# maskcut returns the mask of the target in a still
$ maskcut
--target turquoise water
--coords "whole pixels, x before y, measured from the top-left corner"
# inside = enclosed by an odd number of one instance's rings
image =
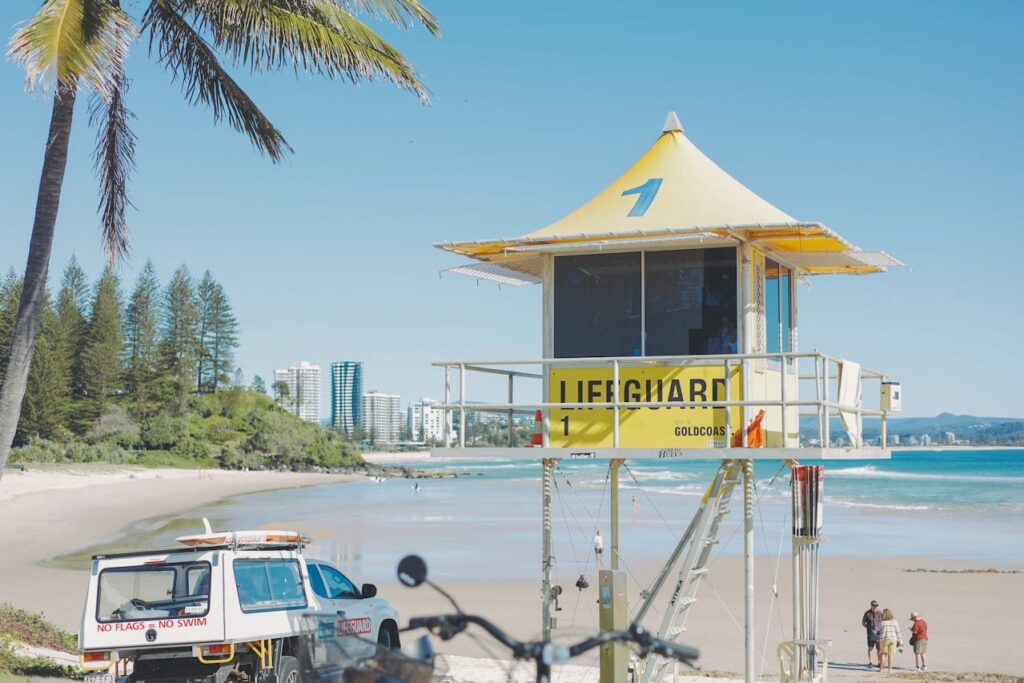
[[[428,557],[434,575],[443,578],[534,578],[540,566],[540,464],[493,460],[419,465],[423,469],[446,468],[467,476],[451,479],[420,480],[418,492],[410,480],[369,481],[249,495],[193,514],[208,515],[218,528],[280,527],[306,529],[317,540],[311,552],[339,561],[358,577],[390,576],[400,556],[415,551]],[[825,461],[824,554],[834,556],[926,556],[996,563],[1024,563],[1024,451],[965,451],[897,452],[890,461]],[[691,517],[715,469],[715,461],[629,461],[620,474],[621,553],[627,564],[639,565],[664,559]],[[557,469],[553,502],[556,572],[566,581],[593,566],[591,543],[597,527],[608,540],[607,462],[567,462]],[[756,534],[759,553],[775,558],[780,547],[788,548],[789,528],[788,470],[775,461],[756,462],[759,501]],[[742,553],[742,536],[737,533],[741,503],[737,488],[731,514],[724,519],[718,553]]]

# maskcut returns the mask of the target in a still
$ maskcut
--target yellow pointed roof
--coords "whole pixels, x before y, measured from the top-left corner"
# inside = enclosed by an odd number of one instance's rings
[[[566,236],[592,233],[647,232],[670,228],[699,227],[715,227],[734,225],[796,223],[793,218],[758,196],[733,178],[701,152],[686,136],[674,117],[670,116],[667,128],[648,151],[622,175],[592,199],[565,217],[528,235],[533,238]],[[642,203],[651,189],[656,189],[645,212]],[[638,186],[645,189],[629,194]]]
[[[808,274],[877,272],[901,263],[887,254],[862,252],[819,223],[801,223],[745,187],[701,152],[687,137],[674,112],[669,114],[662,132],[651,148],[621,176],[583,205],[556,222],[518,238],[441,244],[435,246],[480,260],[502,262],[512,267],[530,253],[566,249],[585,250],[587,243],[599,248],[625,240],[636,241],[640,249],[644,243],[689,239],[752,241]]]

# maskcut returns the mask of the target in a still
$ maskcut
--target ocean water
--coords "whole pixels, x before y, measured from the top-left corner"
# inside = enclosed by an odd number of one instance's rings
[[[299,528],[315,537],[311,553],[340,562],[356,578],[392,575],[398,558],[414,551],[429,558],[432,574],[440,578],[535,578],[540,567],[541,469],[538,462],[484,460],[416,464],[421,469],[447,469],[459,473],[459,478],[419,480],[419,490],[411,480],[368,481],[253,494],[194,511],[195,519],[208,515],[216,528]],[[1024,450],[980,451],[899,451],[888,461],[826,461],[825,465],[824,556],[920,556],[999,564],[1024,564]],[[692,516],[716,468],[717,461],[628,461],[620,473],[621,554],[627,566],[657,563],[666,558]],[[593,566],[592,542],[596,529],[608,540],[609,495],[607,462],[565,462],[556,470],[553,504],[554,546],[558,579],[570,582]],[[756,461],[758,500],[755,531],[758,553],[773,559],[789,552],[789,471],[780,462]],[[717,554],[741,554],[741,490],[736,488],[731,512],[723,521]],[[182,532],[180,524],[164,532],[154,525],[154,542],[163,545]]]

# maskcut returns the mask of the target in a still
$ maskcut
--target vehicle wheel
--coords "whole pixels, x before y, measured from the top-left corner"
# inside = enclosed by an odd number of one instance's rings
[[[378,648],[386,650],[390,650],[398,647],[398,635],[393,625],[386,623],[380,627],[378,638]]]
[[[280,668],[278,678],[278,683],[300,683],[301,679],[298,660],[294,657],[288,656],[282,656],[280,660]]]

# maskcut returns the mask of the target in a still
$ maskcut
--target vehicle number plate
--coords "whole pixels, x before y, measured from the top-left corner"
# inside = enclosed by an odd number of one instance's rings
[[[112,672],[106,671],[108,672],[96,672],[85,675],[84,679],[85,683],[115,683],[115,677]]]

